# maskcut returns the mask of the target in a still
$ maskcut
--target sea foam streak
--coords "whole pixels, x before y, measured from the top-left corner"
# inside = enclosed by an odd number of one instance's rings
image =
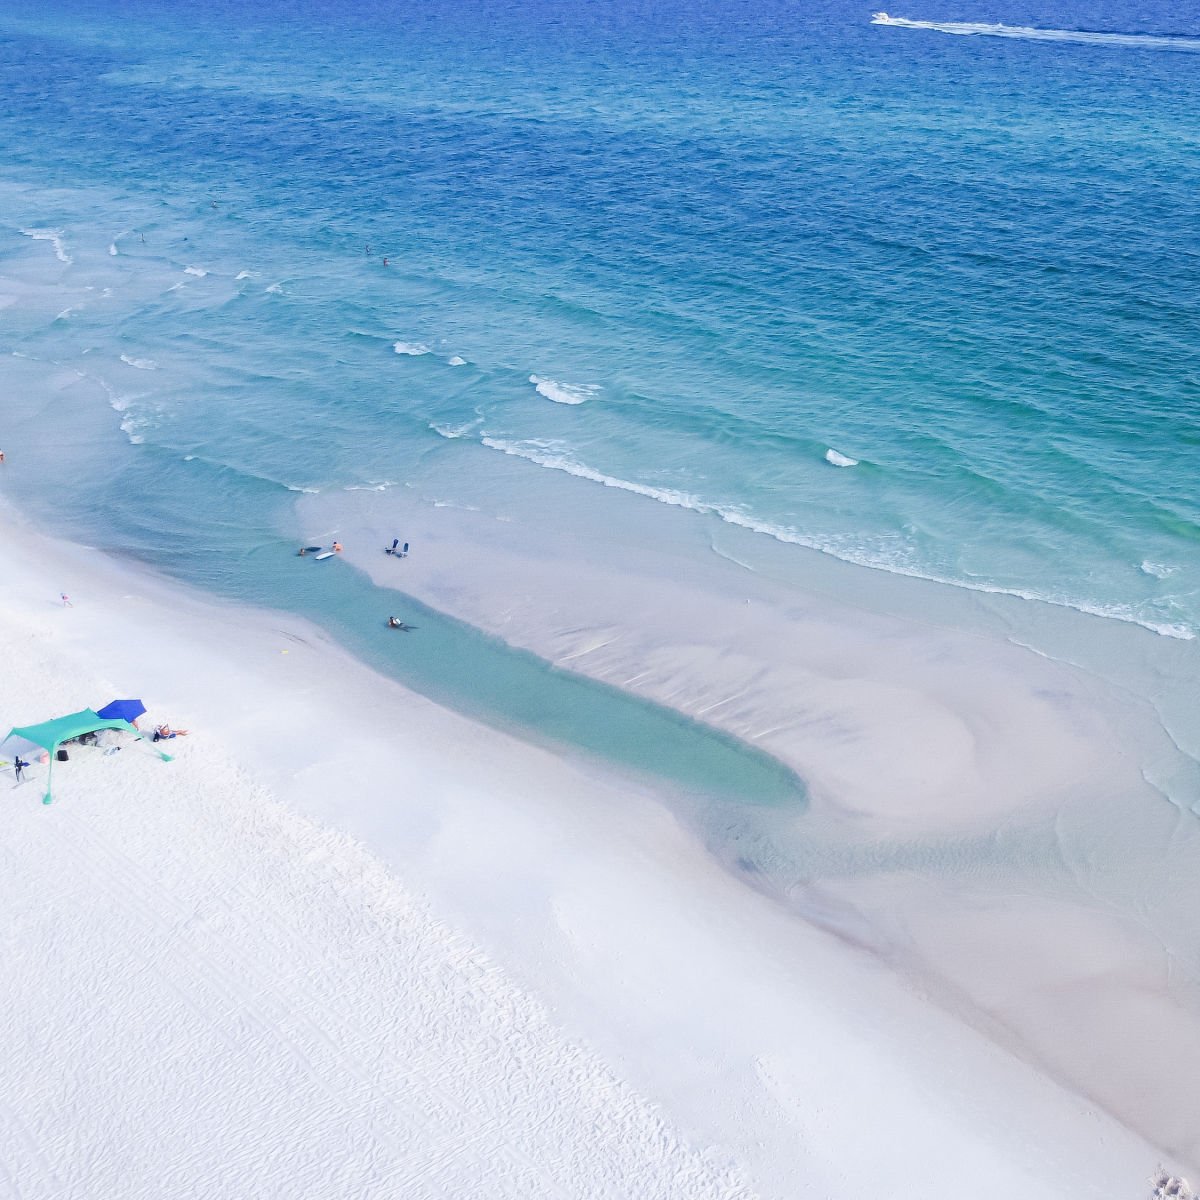
[[[1046,28],[1008,26],[998,23],[950,22],[915,20],[891,16],[884,12],[877,12],[872,15],[872,24],[908,29],[927,30],[963,36],[977,35],[1025,40],[1192,52],[1200,52],[1200,38],[1178,35],[1133,34]]]
[[[824,457],[827,462],[834,466],[841,467],[851,467],[859,465],[859,460],[846,456],[831,448],[828,448]]]
[[[157,364],[150,359],[139,359],[128,355],[122,354],[120,357],[121,361],[132,367],[143,370],[157,370]]]
[[[72,257],[66,252],[62,239],[63,235],[63,230],[41,229],[29,229],[23,228],[19,231],[24,235],[36,241],[51,241],[57,258],[65,264],[70,265],[73,261]]]
[[[393,344],[394,353],[401,355],[416,356],[421,356],[429,353],[429,347],[421,343],[407,343],[402,341],[398,341]]]
[[[556,403],[570,405],[584,404],[598,389],[594,386],[579,386],[559,383],[554,380],[531,374],[529,381],[540,395]]]

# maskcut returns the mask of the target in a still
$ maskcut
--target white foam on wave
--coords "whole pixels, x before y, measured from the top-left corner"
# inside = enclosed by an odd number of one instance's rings
[[[454,355],[447,360],[450,366],[459,366],[466,365],[466,360],[462,357],[458,355]]]
[[[584,403],[599,390],[595,385],[577,385],[563,384],[554,380],[531,374],[529,381],[540,395],[556,403],[568,405],[579,405]]]
[[[311,487],[307,487],[289,484],[285,483],[283,486],[288,490],[296,493],[309,494],[319,494],[320,489]]]
[[[130,366],[142,370],[158,370],[157,365],[154,361],[147,359],[139,359],[128,355],[122,354],[120,360]]]
[[[184,273],[190,275],[201,278],[207,276],[208,271],[202,268],[191,266],[189,266],[184,269]]]
[[[859,460],[846,456],[831,448],[827,449],[824,457],[826,462],[837,467],[853,467],[859,465]]]
[[[254,273],[247,270],[243,270],[236,275],[235,281],[240,281],[254,277]]]
[[[269,294],[283,294],[283,289],[281,283],[276,283],[269,286],[264,291]]]
[[[431,423],[430,428],[444,438],[451,440],[459,439],[477,427],[478,420],[471,420],[455,426],[443,425]]]
[[[1162,35],[1106,32],[1014,26],[995,23],[955,22],[915,20],[891,16],[885,12],[878,12],[872,15],[872,24],[898,28],[932,31],[961,36],[986,36],[1025,40],[1132,48],[1200,52],[1200,38],[1180,35]]]
[[[107,393],[111,408],[122,416],[119,427],[126,435],[130,443],[134,445],[144,444],[144,436],[140,431],[145,425],[144,420],[140,420],[136,414],[130,411],[130,404],[135,397],[127,396],[117,393],[102,380],[98,380]]]
[[[575,460],[563,443],[548,440],[536,439],[520,442],[509,442],[484,435],[481,439],[482,444],[509,455],[525,459],[541,466],[560,471],[613,488],[645,496],[673,506],[686,508],[703,513],[722,513],[718,506],[703,501],[690,493],[633,482],[610,476]]]
[[[21,228],[20,233],[36,241],[48,241],[52,244],[56,257],[63,263],[69,265],[73,262],[73,258],[66,251],[63,240],[63,231],[59,229],[45,229]]]
[[[64,320],[70,317],[75,310],[74,308],[69,307],[56,314],[55,320]]]
[[[110,244],[108,252],[110,256],[117,256],[119,252],[116,245],[115,241]]]
[[[396,341],[393,345],[394,352],[399,355],[416,356],[422,356],[430,353],[429,347],[421,343],[409,343],[401,341]]]
[[[947,577],[883,557],[855,547],[818,539],[791,528],[764,521],[738,507],[707,501],[691,493],[633,482],[610,476],[575,460],[563,442],[541,439],[510,442],[484,435],[480,438],[482,445],[531,462],[612,488],[644,496],[665,504],[715,516],[732,525],[768,536],[778,541],[811,549],[853,564],[894,574],[987,594],[1002,595],[1064,607],[1095,616],[1134,624],[1160,635],[1182,640],[1194,640],[1197,634],[1185,624],[1150,621],[1126,606],[1104,606],[1060,596],[1050,596],[1033,591]]]
[[[1178,568],[1173,566],[1152,562],[1147,560],[1140,563],[1140,569],[1144,574],[1161,579],[1165,578],[1175,573]]]
[[[375,492],[384,492],[397,485],[397,481],[384,481],[380,482],[370,482],[362,484],[358,484],[346,485],[342,490],[350,492],[360,491]]]

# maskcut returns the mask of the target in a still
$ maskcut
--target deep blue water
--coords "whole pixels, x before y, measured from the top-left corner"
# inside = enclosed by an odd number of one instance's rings
[[[871,24],[868,5],[756,3],[290,4],[23,4],[0,0],[0,272],[53,279],[70,301],[0,311],[0,350],[80,371],[105,391],[104,418],[123,439],[41,481],[49,495],[102,503],[117,540],[204,580],[203,554],[232,542],[251,548],[279,530],[294,490],[417,485],[444,490],[502,453],[525,460],[531,488],[546,469],[571,472],[602,506],[606,482],[875,567],[1052,600],[1188,637],[1200,629],[1200,53],[1200,14],[1174,5],[951,3],[896,11],[903,18],[1157,36],[1146,44],[973,35]]]

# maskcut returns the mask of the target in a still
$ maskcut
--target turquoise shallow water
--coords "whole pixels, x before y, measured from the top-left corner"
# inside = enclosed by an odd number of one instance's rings
[[[399,16],[384,5],[265,4],[253,17],[221,4],[193,12],[140,3],[67,6],[53,16],[8,0],[0,6],[5,256],[29,253],[28,231],[62,235],[34,245],[69,283],[95,290],[58,321],[6,313],[3,348],[80,368],[103,382],[141,454],[122,461],[121,491],[197,491],[201,470],[238,473],[245,513],[262,504],[262,480],[302,488],[394,485],[425,472],[453,475],[463,439],[584,480],[631,489],[875,567],[1049,599],[1188,637],[1200,627],[1200,511],[1194,479],[1200,447],[1200,360],[1193,229],[1200,227],[1195,126],[1200,58],[1187,50],[1200,22],[1146,8],[1133,26],[1116,8],[913,12],[904,16],[1114,33],[1115,43],[973,36],[875,25],[855,6],[676,7],[532,5],[513,13],[462,0]],[[230,536],[197,520],[188,537]],[[173,469],[143,471],[155,452]]]
[[[489,456],[520,459],[532,489],[546,470],[569,473],[603,507],[608,484],[876,568],[1049,600],[1188,638],[1200,630],[1200,324],[1193,231],[1200,227],[1197,20],[1151,4],[1133,23],[1116,6],[904,12],[916,21],[1005,23],[1014,35],[872,25],[869,12],[844,3],[662,6],[534,4],[515,11],[459,0],[400,14],[387,5],[263,4],[252,17],[230,5],[74,4],[54,11],[0,0],[0,272],[47,289],[0,313],[0,351],[81,375],[96,410],[96,436],[45,457],[27,488],[56,505],[66,529],[153,559],[199,583],[237,592],[244,557],[284,529],[297,491],[415,486],[442,495]],[[29,436],[17,358],[4,439],[16,456]]]

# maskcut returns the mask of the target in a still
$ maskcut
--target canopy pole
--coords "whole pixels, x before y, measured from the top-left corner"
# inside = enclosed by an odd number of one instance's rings
[[[153,752],[158,754],[161,760],[165,762],[169,762],[174,761],[171,755],[157,749],[155,744],[151,742],[151,747]],[[147,740],[143,734],[135,731],[135,739],[145,741]]]
[[[48,805],[52,802],[51,785],[52,773],[58,747],[62,743],[57,743],[49,752],[49,762],[47,775],[46,790],[42,799],[43,805]]]

